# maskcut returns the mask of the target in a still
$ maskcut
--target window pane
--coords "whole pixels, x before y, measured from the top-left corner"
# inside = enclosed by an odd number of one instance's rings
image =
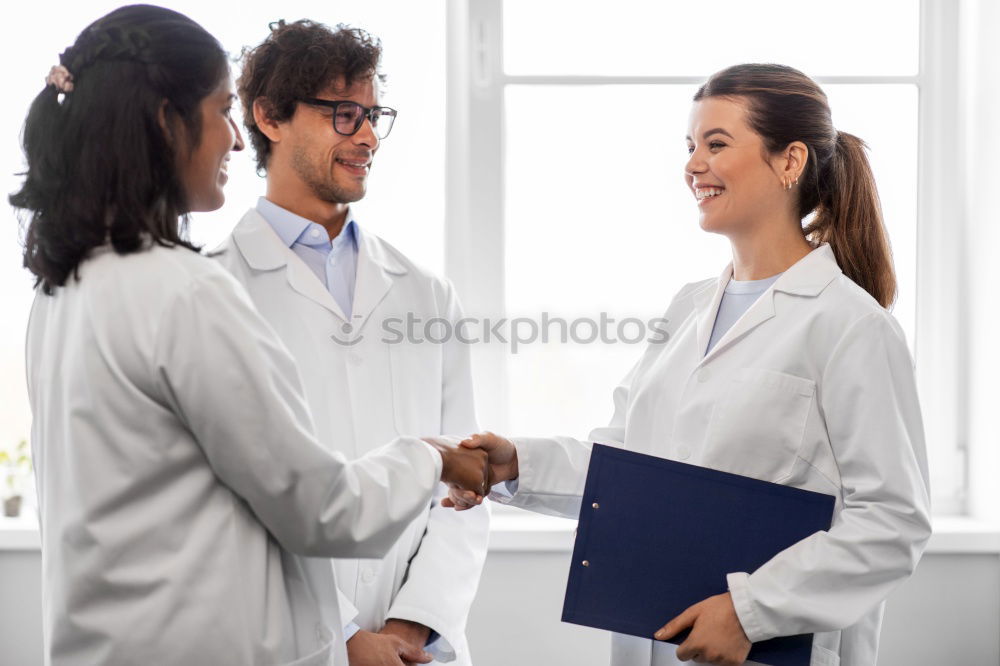
[[[799,68],[811,75],[912,75],[918,72],[919,0],[844,0],[835,3],[786,0],[751,2],[744,0],[718,0],[709,4],[653,0],[621,0],[611,3],[588,0],[504,0],[504,56],[506,73],[518,75],[548,74],[611,75],[707,75],[737,62],[778,62]]]
[[[613,86],[508,86],[506,96],[506,287],[508,316],[539,317],[543,311],[570,320],[633,317],[646,321],[663,313],[674,293],[685,283],[716,276],[730,260],[729,245],[725,238],[700,231],[694,200],[684,183],[685,140],[693,86]],[[509,358],[511,431],[517,433],[561,433],[581,436],[610,417],[612,389],[642,352],[644,344],[560,344],[527,344]],[[869,143],[896,256],[901,295],[897,313],[912,345],[914,292],[917,94],[913,85],[826,86],[839,128],[859,135]],[[625,115],[616,131],[595,131],[595,109],[610,99],[644,111],[636,125]],[[538,109],[568,109],[574,112],[561,114],[557,130],[539,120]],[[892,109],[893,113],[870,114],[871,108]],[[649,122],[650,109],[659,122]]]

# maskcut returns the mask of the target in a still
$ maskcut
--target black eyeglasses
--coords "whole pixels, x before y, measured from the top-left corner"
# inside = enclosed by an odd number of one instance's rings
[[[369,120],[376,135],[380,140],[386,138],[389,134],[397,114],[397,110],[387,107],[376,106],[368,108],[352,101],[336,101],[313,98],[306,98],[301,101],[311,105],[326,107],[333,109],[332,120],[335,131],[339,134],[347,136],[354,135],[361,127],[365,119]]]

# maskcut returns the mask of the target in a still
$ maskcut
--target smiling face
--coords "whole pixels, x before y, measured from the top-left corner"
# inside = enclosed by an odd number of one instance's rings
[[[224,187],[228,179],[227,171],[230,152],[243,150],[243,141],[230,113],[236,98],[228,74],[216,89],[203,99],[199,106],[201,126],[199,141],[196,146],[182,154],[179,160],[182,182],[189,212],[200,212],[216,210],[222,206],[225,200]]]
[[[762,225],[784,214],[789,198],[783,187],[780,172],[766,151],[761,137],[748,126],[746,105],[739,98],[709,97],[694,103],[690,118],[687,142],[690,157],[685,167],[686,181],[697,201],[700,213],[700,225],[704,230],[729,236],[751,233]]]
[[[299,103],[293,116],[282,128],[282,142],[276,145],[268,170],[280,169],[279,163],[284,161],[304,187],[306,196],[311,195],[326,203],[345,204],[361,200],[366,192],[368,175],[374,155],[379,146],[379,140],[373,130],[370,121],[366,119],[355,134],[347,136],[337,133],[333,126],[333,109]],[[378,102],[374,80],[368,79],[345,88],[342,80],[315,95],[318,99],[334,101],[353,101],[365,107],[377,106]]]

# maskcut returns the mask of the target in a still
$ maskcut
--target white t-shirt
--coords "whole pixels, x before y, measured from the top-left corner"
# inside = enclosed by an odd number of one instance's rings
[[[765,279],[747,281],[739,281],[731,279],[726,286],[717,315],[710,340],[705,352],[706,356],[730,328],[781,275],[781,273]]]

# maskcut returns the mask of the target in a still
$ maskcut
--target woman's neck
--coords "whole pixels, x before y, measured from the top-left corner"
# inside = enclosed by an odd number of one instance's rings
[[[741,281],[758,280],[774,276],[785,271],[812,251],[812,247],[801,233],[793,229],[776,233],[753,233],[738,237],[730,237],[733,259],[733,279]]]

